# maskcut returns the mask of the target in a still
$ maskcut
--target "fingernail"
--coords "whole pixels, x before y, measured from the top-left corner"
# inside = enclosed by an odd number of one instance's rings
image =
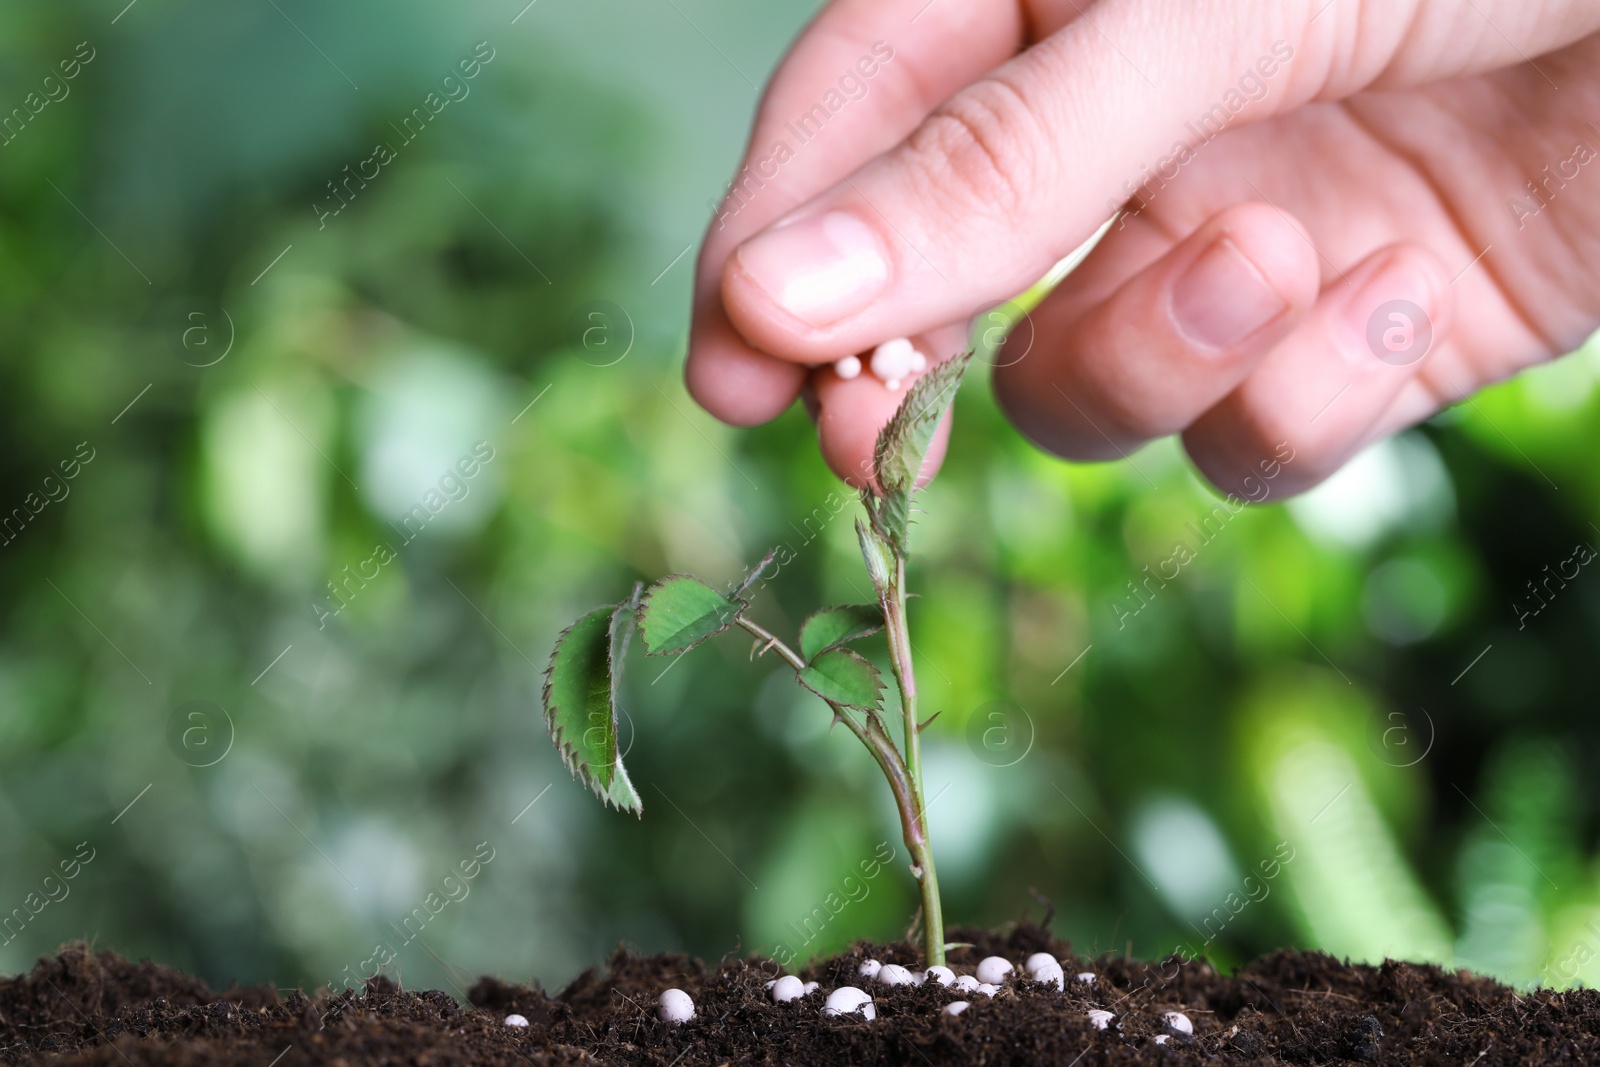
[[[1223,237],[1211,244],[1174,283],[1171,300],[1173,313],[1180,330],[1188,339],[1206,347],[1225,349],[1234,346],[1284,313],[1289,305],[1259,270],[1228,238]]]
[[[1350,298],[1342,311],[1347,335],[1340,347],[1353,363],[1368,364],[1373,357],[1395,366],[1405,366],[1421,360],[1431,348],[1434,327],[1427,309],[1433,306],[1433,288],[1425,274],[1404,259],[1383,267]]]
[[[877,237],[865,223],[849,213],[835,211],[807,218],[766,231],[741,246],[734,255],[745,274],[781,308],[810,326],[823,328],[864,309],[887,285],[890,270]]]

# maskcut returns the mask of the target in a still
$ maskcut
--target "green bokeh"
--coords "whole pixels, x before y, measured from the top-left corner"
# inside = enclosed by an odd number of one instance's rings
[[[0,592],[0,973],[78,937],[196,971],[212,982],[338,982],[389,943],[403,982],[458,990],[482,971],[560,984],[623,941],[654,952],[818,951],[905,932],[915,899],[886,792],[849,736],[828,734],[826,709],[731,634],[674,665],[634,651],[627,690],[629,769],[647,807],[642,821],[605,810],[569,778],[543,734],[537,707],[541,668],[558,629],[642,579],[688,570],[720,585],[779,543],[796,556],[755,605],[766,625],[790,634],[815,606],[863,598],[851,519],[798,411],[751,432],[720,427],[685,396],[680,375],[693,257],[765,76],[808,13],[709,0],[671,4],[249,5],[140,0],[135,6],[26,3],[0,11],[0,104],[18,103],[85,40],[94,60],[0,152],[0,513],[12,516]],[[1116,465],[1067,466],[1033,452],[998,416],[980,371],[960,398],[952,456],[915,526],[912,621],[925,708],[943,713],[924,741],[935,838],[951,920],[995,925],[1055,908],[1055,927],[1086,952],[1200,950],[1226,964],[1281,944],[1449,958],[1522,983],[1600,981],[1595,692],[1600,582],[1587,568],[1522,627],[1511,604],[1600,530],[1600,353],[1589,351],[1503,386],[1370,453],[1316,494],[1206,521],[1217,504],[1169,441]],[[483,41],[495,58],[334,217],[328,190]],[[1172,580],[1142,583],[1182,541],[1194,556]],[[882,841],[898,859],[863,878]]]

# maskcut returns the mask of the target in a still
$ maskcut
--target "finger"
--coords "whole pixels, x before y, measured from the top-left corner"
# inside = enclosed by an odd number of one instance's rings
[[[744,159],[715,215],[698,259],[695,304],[685,381],[696,400],[723,420],[746,426],[767,421],[789,407],[805,378],[800,372],[755,350],[731,327],[720,301],[720,278],[728,255],[736,244],[901,140],[938,102],[1015,53],[1023,41],[1023,18],[1017,5],[940,4],[925,10],[926,0],[838,0],[823,10],[784,59],[763,99]]]
[[[1103,248],[1107,260],[1087,264],[1031,314],[1029,323],[1013,333],[998,355],[995,381],[996,399],[1019,431],[1045,450],[1074,459],[1110,459],[1127,454],[1146,440],[1180,431],[1236,388],[1261,359],[1300,322],[1317,302],[1320,282],[1317,254],[1300,225],[1267,204],[1251,203],[1225,209],[1176,245],[1149,227],[1122,232]],[[1122,263],[1147,260],[1154,244],[1165,252],[1105,298],[1085,307],[1079,293],[1101,289],[1105,276],[1118,276]]]
[[[1264,116],[1283,103],[1281,92],[1247,100],[1236,91],[1240,73],[1267,69],[1287,80],[1283,65],[1296,53],[1267,22],[1245,25],[1212,3],[1189,4],[1165,16],[1180,24],[1149,32],[1149,5],[1138,0],[1100,0],[1086,14],[976,81],[937,108],[905,141],[743,244],[730,257],[722,275],[722,300],[732,323],[756,348],[799,362],[820,362],[962,318],[1024,289],[1096,229],[1129,194],[1144,168],[1173,153],[1175,142],[1192,143],[1197,101],[1237,97],[1240,107],[1223,113],[1235,124]],[[1159,89],[1146,72],[1160,73]]]
[[[1402,0],[1331,5],[1301,0],[1273,5],[1270,17],[1244,18],[1233,0],[1204,0],[1158,7],[1149,0],[1100,0],[1086,14],[942,104],[905,142],[740,246],[725,266],[721,290],[731,323],[756,347],[787,359],[814,363],[954,320],[1021,290],[1085,237],[1144,180],[1155,163],[1198,150],[1222,128],[1229,130],[1317,99],[1340,99],[1372,85],[1406,85],[1525,60],[1528,46],[1542,50],[1576,39],[1600,22],[1600,7],[1575,1],[1518,14],[1505,33],[1486,33],[1479,6]]]
[[[1256,368],[1240,387],[1196,421],[1184,434],[1183,441],[1196,466],[1220,489],[1256,500],[1265,464],[1283,461],[1270,487],[1275,498],[1309,489],[1339,468],[1367,442],[1373,426],[1448,334],[1455,308],[1448,270],[1436,254],[1419,245],[1399,244],[1373,254],[1324,292],[1310,316]]]
[[[872,479],[874,448],[879,431],[888,423],[904,399],[911,380],[902,381],[899,389],[892,389],[867,370],[846,381],[831,367],[818,368],[813,374],[814,418],[817,424],[821,453],[833,471],[854,488],[862,488]],[[963,326],[950,326],[910,340],[923,353],[948,356],[964,347],[965,331]],[[948,415],[938,429],[919,473],[919,484],[931,479],[942,465],[951,424]],[[928,364],[939,361],[937,355]]]

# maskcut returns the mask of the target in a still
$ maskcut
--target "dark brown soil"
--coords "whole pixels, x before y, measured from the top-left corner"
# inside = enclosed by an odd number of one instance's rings
[[[222,1063],[288,1067],[300,1064],[555,1065],[610,1064],[691,1067],[743,1064],[1079,1065],[1108,1064],[1493,1064],[1600,1063],[1600,991],[1517,993],[1489,979],[1414,965],[1349,966],[1321,954],[1278,952],[1229,977],[1200,962],[1138,963],[1115,958],[1080,962],[1038,927],[1022,926],[1004,935],[965,929],[954,934],[973,943],[950,960],[957,973],[970,973],[982,956],[1003,955],[1020,964],[1032,951],[1049,951],[1068,962],[1068,991],[1016,980],[991,1000],[977,993],[965,1015],[948,1018],[940,1008],[958,996],[933,984],[890,988],[855,977],[862,957],[913,964],[916,956],[905,946],[859,947],[807,970],[823,987],[800,1001],[776,1006],[764,992],[774,965],[758,958],[710,966],[678,956],[638,957],[619,952],[604,971],[590,971],[557,996],[486,977],[473,988],[470,1008],[441,992],[407,992],[380,978],[358,993],[281,996],[265,987],[214,992],[176,971],[76,945],[16,979],[0,980],[0,1063],[136,1065]],[[849,983],[874,996],[879,1018],[823,1017],[819,1008],[828,989]],[[697,1017],[681,1027],[657,1021],[656,996],[671,985],[694,996]],[[1166,1029],[1163,1012],[1181,1010],[1194,1022],[1193,1037]],[[1115,1013],[1107,1030],[1095,1030],[1085,1015],[1091,1007]],[[525,1030],[503,1024],[512,1011],[532,1022]],[[1079,969],[1098,975],[1093,985],[1070,980]]]

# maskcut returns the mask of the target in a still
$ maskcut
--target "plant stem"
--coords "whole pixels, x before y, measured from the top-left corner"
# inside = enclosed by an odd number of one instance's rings
[[[926,966],[944,964],[943,922],[936,876],[928,835],[920,775],[895,747],[877,715],[869,713],[864,724],[856,720],[845,707],[828,700],[836,720],[843,723],[868,750],[882,770],[894,796],[902,825],[904,839],[912,857],[913,871],[918,879],[923,905]],[[906,749],[916,759],[919,752],[914,683],[905,626],[902,565],[896,573],[894,607],[891,612],[891,599],[885,596],[883,603],[895,674],[907,716]],[[765,644],[762,651],[775,650],[797,673],[808,666],[802,657],[764,627],[741,615],[735,622]]]
[[[849,709],[832,701],[827,701],[837,720],[843,723],[865,746],[883,771],[888,781],[904,826],[909,827],[915,822],[918,809],[910,784],[911,780],[903,759],[884,729],[881,720],[875,713],[869,713],[865,725],[849,715]],[[804,660],[777,637],[753,621],[740,615],[736,623],[765,643],[764,649],[773,649],[798,672],[806,667]],[[911,839],[908,833],[907,841],[910,848]]]
[[[902,816],[907,846],[912,856],[912,869],[919,882],[923,910],[925,965],[931,966],[944,963],[944,940],[942,910],[928,828],[921,769],[917,695],[906,608],[904,558],[896,552],[894,573],[886,589],[880,590],[880,604],[884,614],[892,668],[899,689],[903,719],[905,764],[911,802],[910,817]]]
[[[764,652],[769,649],[776,651],[797,672],[804,669],[807,665],[804,660],[781,640],[763,627],[741,614],[735,620],[737,624],[765,643]]]
[[[897,558],[895,570],[881,604],[885,616],[887,637],[891,656],[891,666],[899,688],[902,709],[907,767],[920,793],[921,783],[920,744],[917,714],[917,694],[907,624],[904,585],[904,560]]]

